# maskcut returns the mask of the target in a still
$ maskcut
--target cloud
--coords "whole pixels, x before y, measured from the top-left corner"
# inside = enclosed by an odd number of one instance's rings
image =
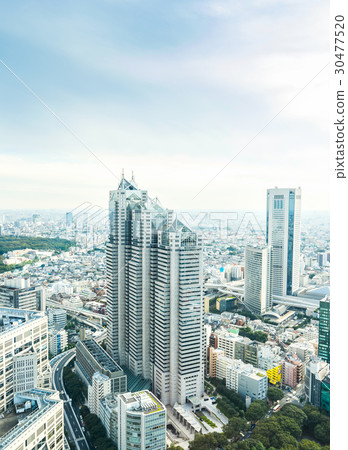
[[[177,208],[206,207],[258,208],[264,205],[265,189],[271,185],[303,185],[304,205],[310,209],[327,207],[327,187],[323,182],[326,176],[328,138],[327,103],[328,70],[323,71],[192,203],[193,196],[230,161],[326,64],[328,57],[326,33],[326,2],[264,1],[173,1],[168,9],[159,7],[159,2],[149,2],[146,7],[138,2],[103,2],[101,7],[90,1],[46,7],[30,0],[16,10],[11,5],[1,6],[0,32],[3,36],[4,53],[11,65],[23,78],[76,132],[107,166],[118,173],[122,167],[135,169],[143,187],[163,196],[162,203]],[[1,70],[0,79],[5,88],[1,110],[6,117],[1,128],[3,161],[2,183],[12,194],[2,199],[6,204],[52,206],[52,200],[61,207],[73,201],[94,201],[104,204],[115,181],[100,163],[7,73]]]

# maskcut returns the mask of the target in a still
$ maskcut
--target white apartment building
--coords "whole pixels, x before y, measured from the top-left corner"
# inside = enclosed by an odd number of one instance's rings
[[[50,309],[47,311],[49,324],[53,326],[58,330],[64,329],[67,323],[67,314],[66,310],[62,309]]]
[[[272,308],[272,246],[256,247],[247,246],[245,250],[245,279],[244,300],[246,307],[254,313],[261,315]]]
[[[95,414],[99,416],[99,410],[100,400],[110,394],[111,394],[111,381],[110,377],[99,372],[96,372],[92,378],[92,385],[88,385],[88,406],[91,412],[91,413]]]
[[[244,367],[244,370],[239,373],[238,384],[238,394],[245,398],[248,396],[253,400],[266,400],[267,396],[268,380],[266,372],[260,369],[256,368],[249,364]]]
[[[277,188],[267,190],[267,212],[266,241],[268,245],[272,246],[273,294],[279,296],[292,295],[299,288],[300,262],[300,231],[301,209],[301,188],[285,188],[283,189]]]
[[[312,356],[314,356],[315,352],[313,345],[308,342],[304,342],[296,341],[292,343],[291,343],[288,348],[288,352],[292,353],[296,353],[297,355],[301,360],[302,361],[306,363],[309,361]]]
[[[28,450],[41,449],[60,450],[64,448],[64,430],[63,401],[59,399],[59,392],[45,389],[32,389],[21,394],[16,394],[14,400],[15,408],[21,415],[20,420],[16,419],[17,417],[15,413],[10,413],[16,425],[10,427],[3,435],[0,435],[0,449],[7,450],[16,450],[23,449]],[[7,419],[11,416],[7,415]]]
[[[49,331],[49,351],[51,355],[55,356],[62,352],[67,348],[68,344],[68,334],[66,330],[59,330],[59,331],[55,329]]]
[[[174,218],[173,211],[165,210],[158,200],[149,198],[147,192],[138,188],[133,178],[128,182],[123,176],[118,189],[110,192],[110,235],[107,247],[107,310],[108,326],[107,349],[112,358],[128,368],[134,374],[152,381],[155,393],[164,404],[185,403],[191,397],[202,397],[204,378],[204,347],[202,287],[203,281],[202,254],[202,242],[199,236]]]
[[[262,399],[266,399],[268,382],[266,371],[254,367],[250,364],[246,364],[240,360],[232,359],[222,356],[217,357],[216,377],[219,379],[226,379],[226,388],[233,390],[245,398],[248,396],[251,400]]]
[[[15,373],[15,365],[25,361],[25,365],[19,369],[30,372],[30,357],[26,360],[18,357],[36,353],[37,385],[41,387],[49,387],[50,383],[50,368],[48,358],[48,345],[47,318],[43,312],[33,311],[26,311],[17,309],[5,308],[0,308],[0,412],[5,411],[13,402],[15,387],[21,385],[20,379],[16,378]],[[31,378],[35,379],[35,372]]]
[[[232,359],[235,359],[235,346],[236,342],[240,342],[243,341],[243,337],[237,335],[222,331],[216,331],[214,334],[217,336],[218,344],[217,346],[225,351],[225,356]]]
[[[230,358],[226,356],[221,356],[216,357],[216,378],[219,379],[226,379],[227,377],[227,368],[232,365],[233,365],[235,360]]]
[[[280,347],[271,347],[267,345],[260,345],[258,348],[258,365],[257,363],[258,368],[265,370],[269,370],[281,364],[282,359],[280,355]]]

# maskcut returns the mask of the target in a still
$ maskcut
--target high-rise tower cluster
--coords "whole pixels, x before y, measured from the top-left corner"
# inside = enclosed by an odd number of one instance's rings
[[[202,282],[203,278],[201,237],[175,218],[174,212],[163,208],[157,198],[152,200],[146,191],[138,188],[134,178],[128,181],[123,176],[118,189],[110,192],[110,237],[107,246],[107,310],[108,326],[107,349],[109,353],[117,362],[131,370],[133,374],[151,380],[154,393],[166,404],[184,403],[191,397],[201,397],[203,393],[204,374],[203,363],[203,315]]]

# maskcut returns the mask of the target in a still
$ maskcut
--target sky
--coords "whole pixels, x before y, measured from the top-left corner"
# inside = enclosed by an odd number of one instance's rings
[[[328,105],[329,54],[328,28],[329,2],[320,0],[173,0],[167,2],[148,0],[55,0],[49,1],[18,0],[0,3],[0,59],[10,70],[0,62],[0,209],[53,208],[69,210],[86,201],[106,208],[110,190],[117,188],[123,167],[127,178],[133,170],[139,187],[160,198],[162,204],[167,208],[197,210],[261,210],[266,207],[266,189],[273,187],[302,187],[303,210],[329,210],[328,179],[329,132]]]

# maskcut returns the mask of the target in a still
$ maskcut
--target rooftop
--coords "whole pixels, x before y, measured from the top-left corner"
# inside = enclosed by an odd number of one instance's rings
[[[157,412],[165,409],[164,405],[162,405],[156,397],[150,391],[146,390],[147,391],[141,391],[132,393],[128,393],[120,394],[119,397],[122,402],[127,405],[127,410],[136,411],[134,412],[150,413]]]
[[[35,388],[28,391],[16,395],[15,399],[15,403],[19,403],[26,401],[35,402],[35,409],[30,411],[29,414],[19,415],[14,416],[13,414],[5,415],[5,418],[0,421],[3,433],[0,433],[0,449],[5,449],[22,434],[58,403],[63,401],[57,397],[58,392],[46,389],[39,389]],[[22,418],[23,420],[18,421],[18,418]]]
[[[6,333],[27,323],[36,320],[40,318],[45,317],[45,312],[35,311],[23,310],[12,308],[0,308],[0,336],[5,333]]]
[[[122,369],[108,354],[97,342],[92,339],[88,339],[90,340],[85,340],[80,343],[85,346],[98,363],[102,368],[111,372],[115,372],[122,371]]]

